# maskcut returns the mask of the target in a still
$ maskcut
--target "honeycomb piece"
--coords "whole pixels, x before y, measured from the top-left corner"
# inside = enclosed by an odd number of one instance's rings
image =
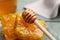
[[[34,23],[30,24],[24,21],[23,17],[22,19],[22,14],[10,14],[2,16],[2,33],[5,38],[5,40],[42,40],[42,39],[44,36],[44,34]],[[43,21],[41,20],[39,21],[42,26],[46,27],[46,23]]]
[[[2,33],[4,36],[6,40],[11,40],[15,39],[14,31],[15,25],[15,21],[16,15],[14,14],[10,14],[2,16]]]
[[[17,19],[16,24],[16,26],[15,33],[18,39],[23,40],[42,40],[42,39],[44,35],[42,31],[33,23],[33,24],[26,23],[23,19],[21,15],[22,14],[17,14],[16,21]],[[46,23],[43,21],[39,21],[42,26],[46,27]]]

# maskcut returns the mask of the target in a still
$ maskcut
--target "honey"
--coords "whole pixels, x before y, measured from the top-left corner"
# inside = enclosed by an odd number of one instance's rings
[[[44,34],[34,23],[30,24],[24,21],[24,19],[22,17],[21,13],[17,14],[10,14],[2,16],[2,33],[4,36],[5,40],[42,40],[44,36]],[[46,23],[44,21],[40,20],[39,22],[42,26],[46,27]]]
[[[17,2],[16,0],[0,0],[0,16],[7,14],[16,12]]]

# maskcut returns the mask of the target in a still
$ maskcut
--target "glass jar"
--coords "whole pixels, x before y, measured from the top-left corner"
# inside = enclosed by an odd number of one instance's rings
[[[0,17],[3,15],[16,12],[17,4],[17,0],[0,0]]]

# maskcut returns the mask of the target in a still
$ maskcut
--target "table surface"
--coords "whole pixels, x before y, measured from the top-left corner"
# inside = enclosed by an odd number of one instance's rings
[[[60,29],[59,31],[60,27],[60,17],[52,20],[46,19],[40,16],[39,17],[38,15],[39,19],[45,20],[47,24],[47,28],[46,29],[58,40],[60,40]],[[18,1],[17,6],[17,12],[22,12],[22,11],[24,7],[24,5],[29,4],[27,3],[31,3],[37,0],[18,0],[17,3]],[[45,36],[43,40],[50,40],[46,37]],[[3,40],[1,38],[0,36],[0,40]]]

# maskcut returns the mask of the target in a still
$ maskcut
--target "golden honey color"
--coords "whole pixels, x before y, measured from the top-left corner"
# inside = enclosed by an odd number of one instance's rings
[[[20,14],[8,14],[10,15],[6,15],[2,16],[2,33],[5,39],[6,40],[42,40],[44,36],[44,34],[34,23],[32,24],[26,23],[22,17],[22,15]],[[42,26],[46,27],[46,23],[43,21],[41,20],[39,21]]]
[[[3,15],[11,13],[16,12],[17,2],[17,0],[0,0],[0,16]]]

